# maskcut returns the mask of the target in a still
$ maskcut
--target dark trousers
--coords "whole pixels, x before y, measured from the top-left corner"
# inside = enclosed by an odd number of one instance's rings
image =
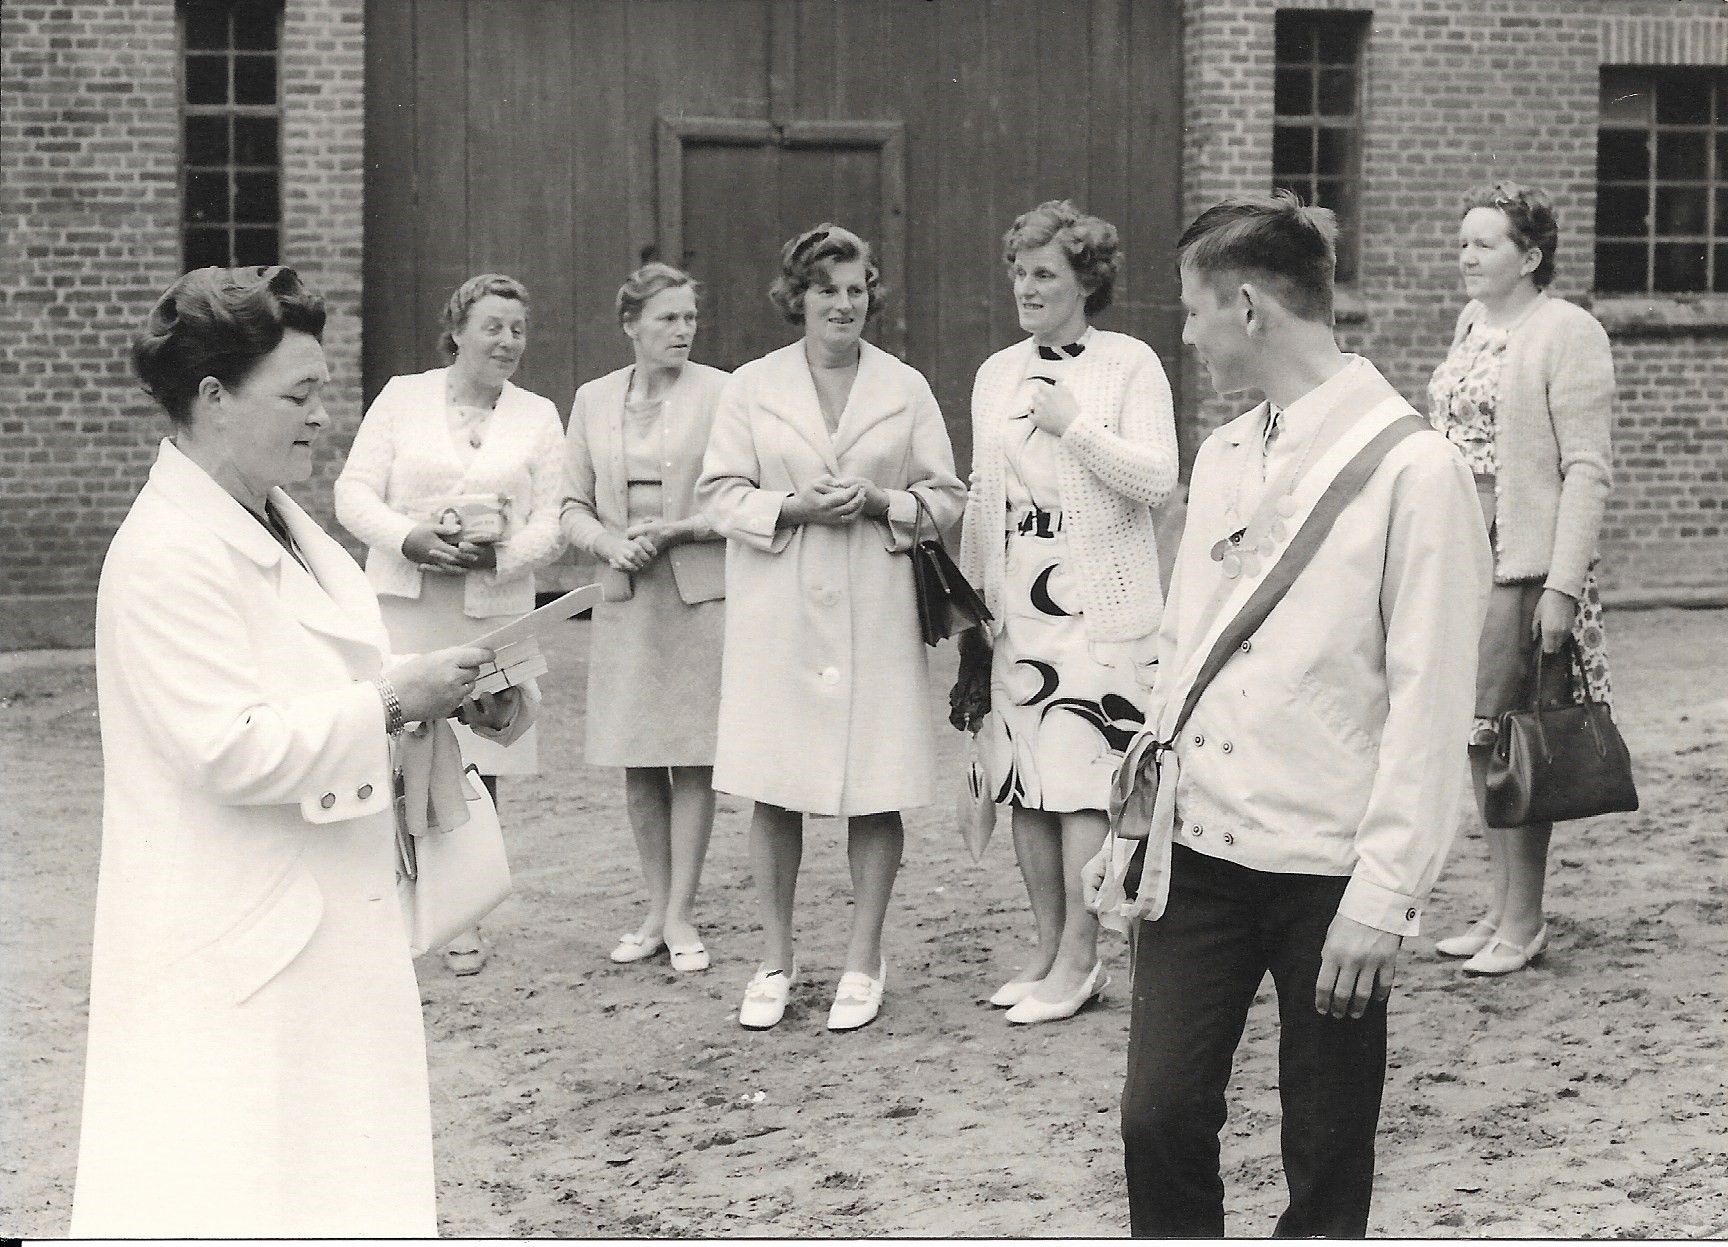
[[[1127,1075],[1120,1108],[1133,1235],[1144,1237],[1219,1237],[1225,1233],[1219,1135],[1227,1114],[1226,1095],[1235,1051],[1263,974],[1273,975],[1280,1013],[1279,1083],[1283,1117],[1281,1144],[1290,1203],[1274,1230],[1278,1237],[1361,1237],[1366,1234],[1375,1160],[1374,1144],[1384,1077],[1388,1025],[1385,1004],[1372,1004],[1361,1020],[1335,1019],[1314,1010],[1315,985],[1326,934],[1348,879],[1255,871],[1177,846],[1174,850],[1169,901],[1162,920],[1138,923]]]

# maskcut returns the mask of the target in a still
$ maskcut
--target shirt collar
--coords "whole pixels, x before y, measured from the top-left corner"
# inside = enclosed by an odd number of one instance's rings
[[[1346,354],[1346,365],[1331,377],[1284,408],[1278,409],[1267,402],[1268,417],[1259,425],[1262,438],[1273,410],[1281,410],[1281,437],[1302,437],[1314,432],[1334,407],[1341,396],[1353,386],[1360,383],[1367,361],[1359,355]]]

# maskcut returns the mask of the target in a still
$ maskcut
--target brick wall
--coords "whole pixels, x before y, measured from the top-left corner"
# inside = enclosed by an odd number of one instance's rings
[[[0,647],[89,643],[95,582],[109,539],[142,483],[167,424],[138,390],[127,363],[130,336],[157,294],[178,275],[179,150],[177,38],[173,0],[87,0],[49,5],[12,0],[0,14],[0,256],[0,543],[7,575],[0,585]],[[358,418],[362,137],[362,0],[296,0],[287,6],[283,88],[285,115],[285,257],[330,297],[331,442],[345,445]],[[296,492],[327,517],[330,479],[339,464],[327,443],[318,480]]]
[[[1364,105],[1361,320],[1340,326],[1343,345],[1367,355],[1423,411],[1427,377],[1445,353],[1462,297],[1454,261],[1458,195],[1472,183],[1504,177],[1542,186],[1555,197],[1563,226],[1554,294],[1587,301],[1592,279],[1597,71],[1606,51],[1638,51],[1641,59],[1720,63],[1728,6],[1709,0],[1248,0],[1188,0],[1187,200],[1192,213],[1234,190],[1264,190],[1271,178],[1273,29],[1275,8],[1372,11]],[[1602,537],[1604,591],[1617,597],[1728,597],[1728,538],[1718,517],[1728,502],[1728,337],[1721,328],[1686,336],[1614,335],[1621,389],[1616,421],[1617,484]],[[1206,396],[1197,411],[1195,436],[1244,409],[1240,403]],[[1210,395],[1202,374],[1191,393]]]

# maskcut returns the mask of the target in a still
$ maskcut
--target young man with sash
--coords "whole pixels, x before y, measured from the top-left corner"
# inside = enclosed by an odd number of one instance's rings
[[[1160,683],[1148,724],[1119,774],[1111,839],[1089,868],[1089,894],[1106,921],[1137,920],[1130,1043],[1121,1119],[1134,1235],[1220,1237],[1225,1230],[1219,1142],[1234,1051],[1262,976],[1271,972],[1279,1001],[1283,1161],[1290,1195],[1278,1236],[1364,1236],[1367,1227],[1386,1051],[1387,1007],[1402,939],[1413,935],[1463,809],[1477,644],[1492,573],[1471,472],[1366,359],[1340,352],[1333,333],[1334,215],[1283,194],[1227,200],[1199,215],[1178,243],[1186,343],[1197,351],[1219,393],[1261,392],[1267,401],[1216,431],[1199,450],[1160,638]]]

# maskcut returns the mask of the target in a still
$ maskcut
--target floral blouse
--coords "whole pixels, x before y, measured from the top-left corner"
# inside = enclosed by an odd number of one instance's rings
[[[1498,474],[1495,446],[1496,415],[1500,372],[1510,335],[1510,327],[1488,328],[1479,322],[1471,326],[1465,337],[1436,369],[1428,385],[1430,424],[1456,445],[1475,474],[1490,476]]]

